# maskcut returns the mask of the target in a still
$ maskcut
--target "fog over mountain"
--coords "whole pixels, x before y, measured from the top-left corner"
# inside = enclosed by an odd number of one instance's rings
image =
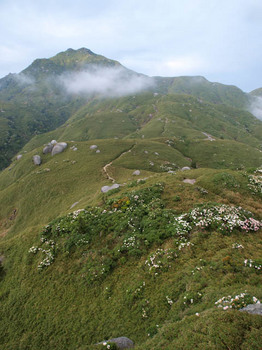
[[[71,72],[62,74],[59,80],[65,88],[68,93],[73,94],[99,94],[106,97],[118,96],[118,97],[143,91],[154,86],[154,79],[143,75],[133,74],[129,74],[127,70],[121,67],[105,67],[93,66],[88,69],[78,72]]]
[[[262,97],[257,96],[253,96],[252,99],[252,101],[248,109],[255,117],[261,120],[262,120]]]

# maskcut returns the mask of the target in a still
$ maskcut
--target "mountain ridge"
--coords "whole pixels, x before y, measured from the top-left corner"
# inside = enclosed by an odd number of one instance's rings
[[[101,91],[100,98],[106,93],[105,97],[113,97],[115,88],[120,96],[125,90],[124,94],[133,94],[138,92],[149,91],[156,94],[169,95],[180,94],[182,100],[184,94],[190,95],[218,106],[223,104],[246,110],[254,95],[247,94],[236,87],[210,82],[205,78],[200,76],[192,77],[148,77],[132,71],[124,67],[118,62],[97,54],[86,48],[75,49],[69,49],[48,59],[37,59],[28,67],[18,74],[10,74],[0,80],[0,102],[2,109],[0,117],[3,128],[0,149],[1,156],[0,169],[8,165],[12,156],[28,141],[36,134],[50,131],[64,124],[68,118],[79,110],[90,100],[99,96],[99,89],[105,85],[110,90]],[[92,91],[92,85],[97,86],[96,90]],[[74,81],[74,85],[68,92],[68,87],[72,85]],[[5,111],[3,107],[4,105],[10,109]],[[91,84],[88,84],[88,79],[91,79]],[[27,126],[30,120],[31,127]],[[134,87],[129,90],[129,86]],[[11,142],[14,138],[15,142]]]
[[[262,122],[243,107],[247,97],[236,88],[211,83],[202,77],[152,78],[137,74],[104,58],[99,58],[85,49],[61,52],[53,60],[36,61],[27,72],[16,77],[10,76],[3,82],[0,94],[0,163],[3,169],[0,173],[0,343],[1,350],[41,350],[93,350],[116,349],[116,345],[105,340],[126,336],[132,340],[136,350],[210,349],[261,350],[262,316],[238,311],[248,304],[258,306],[262,299],[261,277],[262,221]],[[102,64],[94,67],[93,63],[83,71],[75,60],[78,54],[84,62],[95,59]],[[149,84],[147,79],[156,79],[155,84]],[[28,73],[33,69],[34,77]]]

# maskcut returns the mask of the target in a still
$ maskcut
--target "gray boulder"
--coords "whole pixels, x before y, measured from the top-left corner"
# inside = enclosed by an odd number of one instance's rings
[[[184,179],[183,182],[189,184],[193,185],[196,181],[196,179]]]
[[[76,206],[79,202],[78,201],[74,203],[73,203],[70,208],[71,209]]]
[[[132,175],[134,175],[139,176],[140,174],[140,170],[135,170]]]
[[[49,143],[43,148],[43,154],[51,153],[54,146],[53,144]]]
[[[120,337],[116,338],[113,338],[103,342],[98,343],[98,344],[102,344],[106,342],[107,343],[115,343],[120,350],[125,349],[129,349],[134,348],[134,342],[128,338],[126,337]]]
[[[54,145],[58,142],[56,140],[52,140],[50,143],[53,145]]]
[[[247,312],[251,314],[257,314],[262,316],[262,305],[261,303],[258,303],[254,304],[250,304],[243,308],[238,311],[244,312]]]
[[[40,165],[41,163],[41,157],[38,155],[34,155],[33,158],[34,165]]]
[[[184,167],[181,169],[182,171],[191,170],[191,168],[186,166],[187,167]]]
[[[92,150],[94,150],[98,148],[98,146],[96,145],[91,145],[90,148]]]
[[[56,143],[53,148],[52,151],[52,156],[58,154],[62,152],[66,149],[67,145],[67,143],[63,142],[58,142],[60,143]]]
[[[104,186],[101,188],[101,192],[103,193],[107,193],[109,191],[113,189],[119,188],[121,186],[118,184],[114,184],[111,186]]]
[[[23,157],[22,156],[20,153],[19,155],[17,155],[16,159],[19,160]]]

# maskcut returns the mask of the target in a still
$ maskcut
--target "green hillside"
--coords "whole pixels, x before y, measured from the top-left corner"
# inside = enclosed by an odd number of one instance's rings
[[[262,244],[261,232],[246,232],[237,227],[228,232],[215,225],[200,230],[196,227],[187,232],[185,224],[173,224],[176,217],[206,203],[210,209],[222,205],[244,208],[252,212],[251,216],[257,219],[262,216],[261,185],[252,185],[257,173],[224,169],[220,170],[204,168],[182,171],[177,169],[190,163],[179,151],[160,140],[107,140],[95,140],[100,152],[89,149],[93,142],[72,142],[78,151],[69,148],[58,156],[44,155],[41,167],[33,166],[31,159],[33,154],[40,153],[41,148],[25,153],[21,159],[1,173],[1,237],[0,250],[3,261],[2,266],[1,297],[3,307],[1,317],[3,321],[1,344],[4,349],[45,349],[49,347],[56,349],[91,349],[91,344],[112,337],[124,335],[134,340],[138,348],[160,348],[168,340],[170,348],[186,343],[182,337],[167,335],[170,329],[186,329],[188,347],[198,344],[200,333],[192,337],[192,323],[209,322],[209,330],[202,340],[203,347],[216,337],[216,327],[221,320],[229,327],[236,324],[241,334],[233,347],[231,338],[224,334],[222,339],[234,349],[243,345],[259,349],[257,334],[262,327],[260,317],[242,314],[244,327],[239,322],[238,311],[225,312],[216,308],[214,304],[221,296],[234,295],[247,291],[247,297],[262,298],[259,271],[244,266],[244,259],[250,259],[259,265],[261,257],[258,247]],[[40,240],[44,228],[50,221],[53,228],[58,224],[63,231],[54,230],[47,238],[55,241],[54,261],[50,266],[39,270],[38,266],[45,257],[45,253],[29,253],[30,247],[49,247]],[[107,169],[108,174],[124,185],[117,194],[101,194],[101,187],[111,184],[102,168],[112,162]],[[147,269],[145,261],[156,254],[161,261],[153,271]],[[74,225],[68,213],[83,208],[87,209]],[[255,330],[246,338],[245,327],[251,327]],[[194,179],[196,184],[183,183],[183,179]],[[141,169],[140,176],[132,175],[135,169]],[[185,230],[182,236],[178,235],[179,226]],[[232,248],[236,243],[243,245],[242,249]],[[156,163],[151,167],[144,156]],[[133,208],[137,196],[141,201]],[[216,345],[221,340],[214,340]],[[168,173],[171,167],[174,172]]]
[[[74,50],[70,49],[50,59],[37,60],[22,73],[37,80],[36,89],[30,92],[30,84],[19,86],[11,75],[0,82],[0,144],[1,156],[0,195],[0,348],[4,350],[77,350],[116,349],[115,344],[104,341],[118,337],[128,337],[135,343],[134,350],[172,349],[261,350],[262,316],[238,311],[247,305],[262,302],[261,274],[262,262],[262,122],[244,109],[246,95],[236,88],[211,83],[203,78],[156,78],[156,82],[148,90],[116,97],[78,94],[64,94],[56,84],[47,84],[48,71],[59,76],[64,72],[79,71],[94,63],[112,67],[120,65],[86,49]],[[43,148],[53,140],[67,143],[67,147],[59,154],[43,153]],[[41,165],[35,165],[32,160],[35,155],[41,156]],[[137,73],[126,70],[124,82]]]
[[[84,114],[89,116],[95,108],[96,115],[101,107],[105,113],[99,117],[102,123],[106,113],[123,111],[136,121],[125,130],[125,126],[121,126],[122,131],[118,137],[126,136],[139,129],[152,118],[151,115],[158,114],[164,118],[175,118],[177,123],[175,135],[195,137],[195,132],[189,129],[195,129],[213,134],[218,137],[233,138],[237,135],[237,140],[255,146],[250,137],[258,128],[257,139],[261,133],[261,125],[246,111],[253,99],[249,97],[257,93],[246,94],[236,87],[210,82],[203,77],[180,77],[170,78],[156,77],[150,78],[127,69],[118,62],[96,54],[85,47],[77,50],[69,49],[48,59],[37,59],[28,67],[18,74],[10,74],[0,80],[0,124],[2,128],[0,148],[1,157],[0,162],[0,169],[6,168],[12,158],[33,136],[53,130],[62,125],[76,112],[76,118]],[[137,96],[121,97],[117,101],[105,99],[98,93],[68,93],[65,84],[72,81],[75,73],[88,72],[95,74],[97,69],[121,69],[121,74],[117,89],[119,94],[130,86],[139,86],[143,90],[154,93],[154,98],[147,96],[135,94]],[[85,134],[82,140],[100,138],[100,132],[94,130],[94,125],[90,125],[89,121],[79,121],[79,125],[75,125],[76,131],[83,126],[84,130],[91,127],[93,132]],[[145,130],[145,137],[158,137],[161,128],[155,120]],[[112,137],[106,131],[102,138]],[[96,95],[100,95],[100,101],[97,101]],[[7,109],[12,110],[10,115]],[[159,107],[159,113],[155,111]],[[158,128],[156,132],[152,130]]]
[[[248,103],[248,95],[246,94],[240,89],[234,86],[229,86],[218,83],[210,82],[205,78],[201,76],[194,76],[192,77],[184,77],[166,78],[158,77],[156,78],[161,91],[167,93],[171,93],[188,94],[212,103],[219,104],[223,103],[231,106],[241,108],[245,108]]]
[[[90,67],[95,64],[101,67],[123,67],[117,62],[93,53],[87,49],[83,48],[78,50],[69,49],[49,59],[37,59],[27,68],[18,74],[10,74],[0,80],[0,106],[1,110],[0,119],[2,130],[0,149],[1,156],[0,161],[0,170],[8,165],[12,156],[34,136],[56,128],[62,124],[76,111],[86,102],[87,98],[82,96],[75,96],[67,94],[64,88],[59,82],[59,78],[64,73],[77,72]],[[131,72],[126,69],[128,75]]]
[[[256,89],[250,92],[251,95],[254,96],[260,96],[261,98],[262,94],[262,88],[257,88],[259,89]]]

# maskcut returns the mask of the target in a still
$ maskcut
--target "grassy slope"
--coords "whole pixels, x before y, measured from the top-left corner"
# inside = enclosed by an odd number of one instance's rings
[[[94,204],[102,204],[107,196],[100,194],[100,187],[110,183],[102,173],[102,166],[115,159],[108,171],[119,180],[127,182],[119,194],[151,185],[159,181],[167,183],[162,197],[166,207],[175,209],[178,213],[188,211],[195,203],[208,202],[218,202],[243,206],[261,218],[262,213],[261,199],[247,188],[248,181],[245,173],[231,170],[199,169],[174,174],[154,173],[160,169],[142,168],[144,155],[154,160],[182,162],[180,166],[188,164],[186,158],[161,140],[157,141],[143,140],[96,140],[100,154],[90,150],[91,141],[71,143],[79,148],[76,152],[68,148],[65,152],[52,158],[49,154],[43,157],[43,164],[39,167],[32,166],[31,156],[42,148],[24,154],[22,159],[10,170],[1,173],[1,234],[5,234],[1,240],[0,249],[4,262],[1,277],[2,322],[1,341],[3,349],[91,349],[91,344],[109,337],[124,335],[128,336],[144,349],[177,348],[200,346],[208,348],[211,342],[214,349],[223,349],[223,341],[232,349],[245,348],[245,342],[254,349],[259,349],[255,343],[261,322],[257,317],[241,315],[244,324],[254,330],[247,336],[236,312],[226,315],[214,309],[214,302],[222,296],[246,290],[262,300],[260,278],[254,270],[243,268],[243,258],[260,259],[259,247],[262,243],[261,233],[249,234],[235,233],[230,236],[224,236],[216,232],[206,233],[195,231],[189,240],[196,246],[184,250],[168,271],[155,278],[148,275],[143,266],[148,255],[159,247],[174,248],[173,238],[154,244],[140,256],[124,255],[106,278],[90,284],[83,276],[87,271],[86,259],[87,247],[78,248],[69,255],[65,253],[60,254],[53,265],[41,273],[36,268],[38,259],[29,255],[28,250],[32,245],[39,243],[38,231],[51,220],[69,211],[72,204],[79,201],[73,210]],[[232,333],[234,329],[229,324],[237,324],[241,334],[234,346],[230,337],[225,334],[222,342],[216,334],[216,328],[222,318]],[[99,236],[95,237],[91,252],[98,261],[107,250],[107,237]],[[204,298],[193,305],[183,306],[183,297],[187,291],[194,293],[202,291]],[[199,263],[200,259],[206,259],[207,267],[215,265],[215,271],[206,268],[194,277],[191,272]],[[128,184],[134,185],[134,179],[148,177],[146,183],[129,188]],[[236,241],[245,247],[243,251],[232,250],[232,245]],[[206,320],[211,324],[203,337],[200,330]],[[196,185],[182,183],[184,178],[196,178]],[[132,176],[133,169],[140,168],[136,165],[141,165],[141,176]],[[145,281],[145,287],[138,295],[134,292]],[[142,310],[147,307],[148,318],[142,318]],[[172,307],[167,303],[166,295],[174,300]],[[182,328],[186,331],[186,340],[179,333]],[[119,158],[120,154],[132,148],[131,152]],[[18,211],[15,218],[11,218],[14,208]],[[200,319],[193,315],[197,312],[201,313]],[[203,194],[200,189],[207,189],[208,194]],[[192,322],[196,324],[192,337]],[[148,150],[149,154],[145,155],[143,150]],[[157,149],[159,158],[155,154]]]
[[[151,187],[160,181],[166,184],[161,198],[164,206],[178,214],[187,212],[197,204],[213,202],[241,206],[250,211],[258,218],[262,217],[261,193],[253,193],[249,187],[248,176],[253,170],[248,168],[261,166],[261,123],[246,112],[222,105],[216,106],[185,95],[162,96],[150,93],[109,100],[94,100],[81,108],[60,128],[34,138],[25,146],[20,161],[14,160],[9,168],[0,173],[0,255],[4,261],[0,270],[1,330],[0,343],[3,349],[92,349],[92,344],[111,337],[127,336],[136,341],[136,349],[244,349],[259,349],[259,336],[262,326],[260,317],[218,310],[214,306],[214,302],[223,296],[237,294],[246,291],[262,300],[261,279],[257,270],[244,267],[244,259],[261,260],[262,233],[245,233],[237,231],[225,236],[214,229],[209,231],[193,230],[189,238],[194,245],[182,250],[167,270],[155,277],[151,276],[145,268],[145,260],[158,248],[176,248],[174,237],[156,238],[162,224],[150,233],[151,243],[139,252],[117,254],[117,246],[123,243],[126,231],[119,228],[121,219],[110,233],[103,225],[92,239],[92,243],[72,249],[69,253],[61,248],[66,240],[74,239],[74,234],[59,240],[60,249],[54,263],[43,271],[37,271],[41,257],[28,254],[28,249],[33,245],[39,245],[39,232],[50,221],[71,211],[91,205],[103,206],[107,199],[118,196],[124,199],[131,191]],[[54,157],[43,155],[43,164],[39,167],[32,165],[32,155],[42,153],[43,144],[51,140],[68,141],[68,149]],[[107,173],[123,186],[115,193],[101,194],[101,187],[110,183],[102,169],[108,163]],[[90,269],[100,269],[109,268],[104,277],[92,281]],[[204,295],[194,303],[184,304],[184,295],[196,296],[199,291]],[[192,164],[200,168],[182,172],[177,169]],[[209,142],[203,132],[209,133],[217,140]],[[232,243],[243,244],[244,249],[232,249]],[[196,179],[195,185],[184,183],[183,179]],[[101,152],[90,151],[91,144],[96,144]],[[139,176],[132,175],[135,169],[142,170]],[[167,296],[173,300],[172,307],[167,301]],[[70,146],[76,146],[79,150],[73,151]],[[136,180],[147,178],[138,184]],[[168,174],[168,169],[177,172]],[[148,317],[143,317],[144,309]],[[158,213],[167,213],[159,209]]]

